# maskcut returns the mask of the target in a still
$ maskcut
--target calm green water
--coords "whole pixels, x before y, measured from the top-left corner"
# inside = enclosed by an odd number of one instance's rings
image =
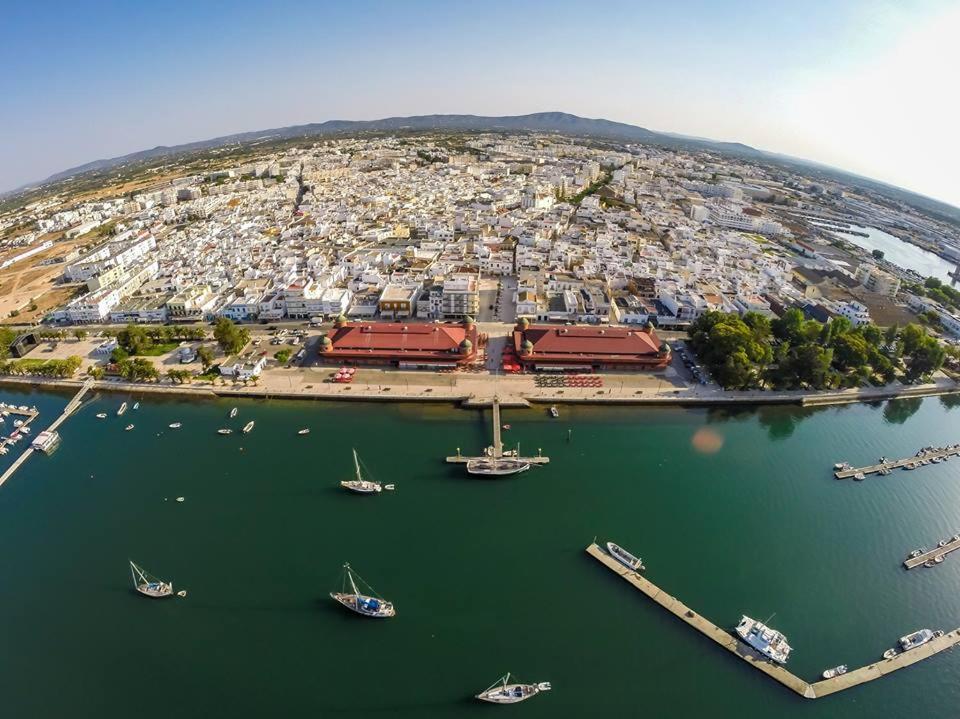
[[[652,603],[582,552],[593,537],[614,539],[644,556],[650,578],[719,624],[733,626],[743,612],[762,619],[772,614],[795,648],[790,669],[807,679],[840,662],[856,667],[871,661],[908,630],[960,627],[960,556],[933,570],[902,571],[906,551],[960,531],[960,460],[854,484],[831,479],[832,462],[907,455],[922,445],[960,440],[960,409],[948,409],[937,399],[808,411],[782,408],[732,414],[702,410],[563,408],[559,421],[534,411],[507,411],[508,438],[551,455],[552,464],[512,480],[472,481],[440,460],[459,445],[467,452],[488,442],[488,415],[443,407],[246,401],[233,423],[225,418],[231,403],[144,400],[140,410],[116,419],[117,395],[95,398],[62,428],[63,445],[52,457],[36,456],[0,492],[0,681],[4,717],[410,717],[468,717],[503,712],[533,717],[872,717],[882,716],[955,717],[960,695],[960,654],[948,652],[888,678],[815,703],[803,700],[735,659]],[[346,559],[399,609],[397,618],[381,622],[350,615],[327,598]],[[469,698],[508,670],[529,681],[550,680],[555,690],[512,709],[484,706]],[[188,598],[154,602],[131,593],[127,558],[189,590]],[[355,445],[376,479],[397,483],[397,492],[377,497],[348,496],[335,485],[351,472],[350,448]],[[1,392],[0,399],[39,406],[48,422],[67,397]],[[719,434],[724,446],[712,455],[693,451],[691,437],[703,427]],[[258,422],[250,436],[218,437],[216,427]]]

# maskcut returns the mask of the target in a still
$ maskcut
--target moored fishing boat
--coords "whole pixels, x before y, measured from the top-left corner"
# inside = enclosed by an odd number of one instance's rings
[[[839,666],[827,669],[823,671],[822,676],[825,679],[831,679],[837,676],[843,675],[848,671],[848,667],[845,665],[839,665]]]
[[[482,701],[499,704],[512,704],[524,701],[542,692],[551,690],[552,686],[549,682],[541,682],[534,684],[510,683],[511,674],[507,673],[484,691],[476,695],[475,698]]]
[[[173,587],[172,583],[163,581],[151,575],[133,562],[133,561],[129,561],[130,567],[135,589],[142,595],[152,598],[163,598],[173,596]]]
[[[380,493],[384,487],[378,482],[364,479],[362,475],[358,455],[354,448],[353,456],[355,467],[355,479],[349,480],[341,480],[340,486],[353,492],[363,494],[373,494]]]
[[[344,563],[343,569],[341,592],[331,592],[330,596],[339,603],[352,611],[364,616],[376,618],[385,618],[395,616],[396,612],[394,605],[381,597],[357,574],[352,569],[348,563]],[[357,585],[357,580],[367,588],[367,593],[361,592]]]
[[[643,571],[645,568],[640,559],[618,545],[612,542],[607,542],[607,548],[610,555],[629,568],[634,571]]]
[[[246,424],[243,428],[242,431],[244,434],[248,433],[253,430],[254,426],[255,426],[255,422],[251,420],[251,421]]]

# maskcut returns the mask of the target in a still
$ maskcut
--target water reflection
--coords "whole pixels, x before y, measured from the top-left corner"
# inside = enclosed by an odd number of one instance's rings
[[[902,424],[917,412],[920,408],[923,402],[923,397],[907,398],[893,400],[889,400],[884,408],[883,413],[884,419],[887,423],[896,424]]]
[[[960,407],[960,394],[954,393],[956,394],[950,394],[940,395],[939,399],[941,404],[944,408],[951,409],[958,407]]]
[[[791,437],[798,426],[805,420],[826,410],[845,411],[850,405],[805,407],[777,405],[757,406],[715,407],[708,410],[706,420],[710,423],[718,423],[734,420],[738,421],[756,418],[760,425],[767,430],[768,437],[772,440],[782,440]]]

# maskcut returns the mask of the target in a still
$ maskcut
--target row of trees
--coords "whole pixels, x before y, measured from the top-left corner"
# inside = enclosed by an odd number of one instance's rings
[[[882,330],[871,323],[854,328],[847,318],[837,317],[826,323],[806,319],[800,310],[792,308],[773,321],[757,313],[748,312],[743,316],[718,312],[708,312],[695,321],[690,329],[691,345],[719,383],[729,389],[775,388],[780,389],[824,389],[861,386],[864,382],[889,383],[896,379],[900,371],[907,382],[927,376],[942,366],[946,355],[943,346],[920,325],[910,324],[901,330],[896,326]]]
[[[40,361],[31,359],[24,359],[8,361],[0,361],[0,375],[23,375],[59,378],[65,378],[73,376],[82,364],[82,359],[77,356],[71,356],[65,359]]]
[[[922,285],[916,285],[910,288],[915,294],[928,297],[938,302],[946,307],[956,310],[960,310],[960,291],[935,277],[928,277]]]
[[[188,326],[156,326],[146,327],[129,323],[123,330],[118,331],[115,335],[119,346],[129,355],[143,354],[158,345],[168,345],[182,341],[203,340],[206,336],[206,332],[202,327]],[[109,335],[114,333],[104,333]]]

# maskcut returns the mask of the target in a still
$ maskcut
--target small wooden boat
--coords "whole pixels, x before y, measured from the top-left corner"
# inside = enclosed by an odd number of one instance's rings
[[[135,589],[142,595],[152,598],[164,598],[173,596],[173,587],[172,583],[162,581],[148,573],[132,561],[129,561],[130,567]]]
[[[341,592],[331,592],[330,596],[343,606],[363,616],[378,618],[394,617],[396,612],[393,604],[383,599],[352,570],[349,563],[344,563]],[[367,593],[361,592],[357,585],[357,580],[367,588]]]
[[[524,701],[544,691],[548,691],[552,688],[550,682],[542,682],[535,684],[510,683],[510,672],[499,679],[492,685],[482,692],[476,695],[476,699],[487,702],[499,704],[512,704]]]

